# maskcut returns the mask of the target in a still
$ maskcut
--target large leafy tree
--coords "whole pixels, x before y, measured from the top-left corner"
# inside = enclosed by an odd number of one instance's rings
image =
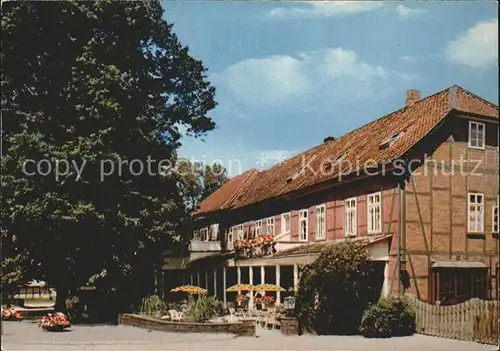
[[[226,168],[218,163],[204,165],[203,162],[191,161],[182,158],[179,163],[178,171],[179,177],[179,187],[185,203],[188,209],[195,211],[200,202],[218,189],[229,180]]]
[[[369,304],[377,301],[380,296],[383,279],[383,265],[370,261],[368,249],[355,242],[347,241],[333,246],[324,250],[313,263],[303,267],[299,287],[297,294],[296,311],[304,328],[322,335],[329,334],[357,334],[363,313]]]
[[[214,123],[207,113],[215,107],[214,89],[206,79],[206,70],[200,61],[192,57],[173,32],[173,27],[162,18],[163,10],[159,2],[66,1],[62,2],[8,2],[2,5],[2,66],[1,75],[2,97],[2,240],[12,246],[12,255],[24,257],[23,277],[41,279],[56,287],[59,306],[67,291],[86,283],[89,278],[105,270],[107,284],[137,298],[151,288],[151,273],[160,264],[162,251],[172,244],[175,231],[187,214],[178,186],[179,176],[174,172],[158,173],[159,159],[163,166],[175,163],[181,136],[178,128],[183,125],[190,135],[197,137],[214,128]],[[47,174],[48,163],[35,163],[49,160],[53,171]],[[63,174],[55,175],[54,168],[57,163]],[[66,161],[74,163],[66,171]],[[80,174],[73,165],[83,169]]]
[[[201,200],[206,198],[218,189],[228,181],[228,177],[227,170],[221,165],[217,163],[212,164],[214,165],[206,165],[203,177],[203,190],[201,196]]]

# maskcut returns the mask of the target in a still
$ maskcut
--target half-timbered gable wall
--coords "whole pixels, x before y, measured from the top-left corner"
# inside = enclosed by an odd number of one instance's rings
[[[444,120],[443,124],[427,139],[425,144],[415,149],[412,158],[422,160],[426,157],[427,162],[413,170],[413,174],[406,182],[404,194],[404,214],[405,222],[403,236],[404,267],[409,274],[409,290],[417,295],[421,300],[435,302],[450,299],[456,290],[457,299],[465,299],[467,293],[483,298],[490,298],[496,296],[496,279],[498,259],[498,241],[492,236],[492,209],[498,200],[499,186],[498,169],[499,165],[498,142],[498,122],[453,115]],[[484,215],[482,221],[484,227],[480,230],[469,230],[469,198],[471,194],[478,194],[482,196]],[[485,125],[485,149],[472,148],[469,145],[469,121],[479,121]]]

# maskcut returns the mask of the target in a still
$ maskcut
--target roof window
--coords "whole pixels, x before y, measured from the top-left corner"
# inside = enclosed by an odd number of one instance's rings
[[[347,151],[337,156],[336,158],[329,162],[326,162],[324,165],[324,171],[328,172],[332,170],[334,166],[336,166],[341,162],[348,156],[349,152]]]
[[[407,132],[406,128],[405,130],[394,133],[389,137],[385,139],[381,142],[380,147],[381,149],[386,148],[391,146],[401,137]]]
[[[302,169],[298,171],[291,176],[288,177],[286,181],[288,182],[286,183],[289,183],[296,179],[304,173],[304,169]]]

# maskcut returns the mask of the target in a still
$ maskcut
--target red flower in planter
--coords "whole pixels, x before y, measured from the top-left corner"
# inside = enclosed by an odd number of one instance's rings
[[[52,330],[50,331],[62,330],[71,326],[71,325],[67,317],[67,316],[62,313],[58,312],[57,312],[53,314],[49,314],[46,316],[44,316],[40,322],[39,326],[44,330]]]
[[[22,316],[20,312],[11,307],[5,307],[7,308],[2,308],[2,319],[7,320],[21,320],[22,318]]]
[[[266,303],[270,303],[274,302],[274,297],[270,295],[265,295],[262,297],[262,301]]]

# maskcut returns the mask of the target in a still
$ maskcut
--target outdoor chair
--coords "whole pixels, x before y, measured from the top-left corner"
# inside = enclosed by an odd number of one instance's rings
[[[233,322],[237,320],[236,316],[236,312],[234,308],[230,307],[228,309],[230,316],[230,321]]]
[[[177,311],[177,314],[176,321],[181,322],[184,316],[184,312],[182,311]]]
[[[246,316],[245,315],[245,311],[242,309],[236,309],[235,312],[235,316],[242,317]]]
[[[174,317],[176,316],[176,311],[172,309],[168,310],[168,315],[170,316],[170,320],[174,321]]]
[[[170,315],[172,321],[176,321],[180,322],[182,320],[183,316],[184,313],[176,310],[170,310],[168,311]]]
[[[276,312],[273,310],[267,312],[265,320],[265,324],[264,326],[265,328],[269,328],[270,325],[272,330],[276,328],[277,319],[276,321]]]
[[[246,317],[249,318],[257,317],[256,316],[256,311],[253,309],[248,309],[246,313]]]
[[[267,312],[260,310],[257,315],[257,321],[259,326],[265,326],[265,323]]]

